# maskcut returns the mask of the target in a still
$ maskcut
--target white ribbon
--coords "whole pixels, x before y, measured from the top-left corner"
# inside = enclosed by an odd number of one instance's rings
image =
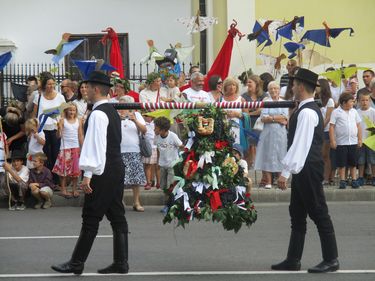
[[[182,197],[183,197],[184,203],[184,210],[186,211],[190,211],[191,209],[189,202],[189,197],[187,193],[183,191],[183,189],[182,188],[178,188],[175,196],[175,200],[177,200]]]
[[[212,167],[212,179],[213,177],[212,183],[213,189],[217,189],[219,188],[218,185],[218,181],[216,171],[218,172],[218,176],[221,176],[221,171],[220,167],[216,166],[217,167]]]
[[[233,201],[236,202],[240,199],[241,196],[243,199],[243,194],[246,193],[246,188],[243,186],[237,186],[235,187],[236,191],[236,199]]]
[[[199,160],[198,163],[198,167],[202,169],[203,169],[204,165],[204,163],[212,163],[212,157],[214,157],[215,153],[214,151],[206,151],[205,153],[201,155]]]
[[[197,182],[192,182],[192,185],[194,189],[195,187],[195,191],[201,194],[202,194],[202,193],[204,189],[208,189],[211,185],[209,183]]]
[[[189,137],[188,141],[185,146],[185,149],[186,147],[189,151],[190,150],[194,143],[195,132],[193,131],[189,131],[188,136]]]

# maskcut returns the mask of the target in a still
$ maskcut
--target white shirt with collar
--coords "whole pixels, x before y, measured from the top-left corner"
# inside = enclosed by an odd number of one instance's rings
[[[340,106],[334,110],[331,115],[330,124],[335,125],[335,137],[337,145],[354,145],[358,144],[358,131],[357,124],[361,122],[361,118],[356,110],[353,108],[348,111],[346,111]]]
[[[99,175],[103,174],[105,166],[106,160],[107,136],[107,128],[109,124],[109,120],[106,114],[102,111],[94,109],[103,104],[108,103],[108,99],[104,99],[99,101],[94,104],[93,109],[88,120],[88,125],[83,144],[80,157],[79,164],[80,169],[84,171],[84,176],[90,178],[94,175]]]
[[[313,138],[314,132],[315,127],[319,125],[319,118],[317,113],[313,110],[309,108],[303,108],[299,113],[297,121],[297,125],[292,145],[290,147],[286,155],[282,161],[283,169],[281,175],[286,178],[290,178],[290,174],[297,174],[301,171],[304,166],[308,154],[310,150]],[[315,102],[313,98],[309,98],[299,103],[298,110],[304,105],[310,102]]]

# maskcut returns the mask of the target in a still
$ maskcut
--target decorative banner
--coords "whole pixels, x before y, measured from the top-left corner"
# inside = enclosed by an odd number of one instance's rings
[[[194,16],[190,18],[178,18],[177,21],[186,26],[188,30],[188,34],[196,33],[202,31],[206,29],[210,26],[218,23],[218,18],[212,17],[202,17],[200,16],[200,12],[198,9],[196,16]]]
[[[83,42],[83,40],[76,40],[74,41],[68,42],[63,44],[61,50],[61,52],[56,54],[57,55],[53,56],[52,61],[56,64],[58,64],[60,60],[69,54]]]
[[[12,57],[12,55],[10,51],[5,53],[1,55],[0,56],[0,71],[2,71],[4,67],[8,64]]]
[[[277,30],[276,39],[277,41],[279,36],[284,37],[290,40],[292,40],[293,33],[291,32],[295,31],[297,34],[301,33],[304,27],[304,19],[303,15],[302,17],[295,16],[293,20],[282,26],[280,26]]]

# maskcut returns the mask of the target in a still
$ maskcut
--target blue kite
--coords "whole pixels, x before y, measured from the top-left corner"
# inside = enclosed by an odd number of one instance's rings
[[[84,80],[87,80],[89,75],[92,71],[97,70],[97,67],[100,67],[99,68],[99,70],[108,71],[116,71],[116,68],[109,64],[103,63],[100,66],[97,64],[100,63],[99,60],[73,60],[74,63],[78,68],[82,74]]]
[[[322,22],[325,27],[324,29],[310,30],[306,31],[306,32],[301,39],[301,42],[305,39],[312,41],[318,44],[327,47],[331,47],[329,39],[330,37],[335,38],[339,36],[343,31],[348,30],[350,31],[350,35],[351,37],[354,32],[353,28],[349,27],[345,28],[329,28],[326,22]]]
[[[293,29],[295,32],[297,28],[297,23],[299,27],[302,28],[304,27],[304,16],[301,17],[295,16],[293,20],[284,25],[277,28],[276,39],[277,41],[279,36],[284,37],[290,40],[292,40],[293,32],[292,34]]]
[[[261,46],[265,41],[266,43],[263,48],[272,44],[272,42],[269,35],[268,27],[272,22],[272,20],[269,20],[265,22],[263,26],[262,27],[258,21],[255,22],[253,29],[253,33],[249,34],[246,38],[250,41],[257,40],[258,44],[257,46]]]
[[[63,44],[61,48],[61,51],[55,55],[54,56],[52,59],[52,61],[56,64],[58,64],[61,59],[65,56],[69,54],[83,42],[83,40],[77,40],[69,42]]]
[[[0,71],[2,71],[4,67],[8,64],[12,57],[12,55],[10,51],[5,53],[1,55],[0,56]]]
[[[290,59],[296,56],[297,55],[296,52],[298,49],[305,49],[305,45],[303,44],[298,43],[294,42],[288,42],[283,45],[290,54],[288,57]]]

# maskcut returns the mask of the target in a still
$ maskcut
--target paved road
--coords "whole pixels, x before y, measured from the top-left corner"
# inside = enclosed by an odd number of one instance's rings
[[[375,223],[374,218],[375,202],[337,202],[329,204],[337,235],[342,273],[317,276],[303,273],[275,274],[269,271],[270,265],[283,259],[286,254],[289,232],[288,204],[258,204],[259,220],[249,229],[245,227],[237,234],[223,230],[221,225],[203,222],[193,222],[184,229],[174,229],[174,225],[163,225],[159,207],[148,207],[145,213],[136,213],[129,210],[127,214],[130,228],[130,260],[131,274],[127,276],[126,280],[258,280],[270,281],[275,280],[375,280]],[[0,209],[0,280],[78,280],[68,277],[64,278],[54,274],[49,265],[69,259],[76,240],[75,236],[79,233],[80,223],[80,208],[69,207],[61,208],[56,207],[49,210],[38,210],[28,209],[23,212],[10,212],[4,209]],[[100,227],[99,234],[86,264],[84,280],[123,280],[124,276],[113,276],[99,277],[92,274],[98,269],[110,263],[112,259],[112,244],[110,224],[105,220]],[[302,265],[303,270],[320,262],[321,257],[318,234],[310,221]],[[350,273],[356,271],[371,270],[370,273]]]

